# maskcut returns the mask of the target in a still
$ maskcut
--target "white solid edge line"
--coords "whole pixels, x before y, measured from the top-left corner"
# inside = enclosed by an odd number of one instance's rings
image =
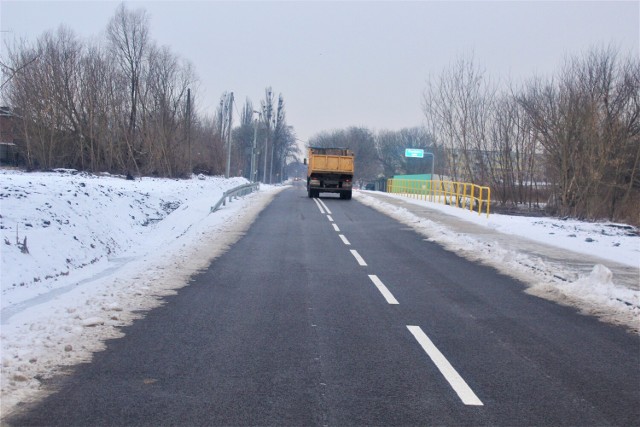
[[[483,406],[483,404],[463,379],[422,330],[419,326],[408,326],[407,327],[446,379],[465,405],[474,406]]]
[[[366,262],[364,260],[358,253],[356,250],[351,250],[352,255],[355,257],[360,266],[367,266]]]
[[[376,275],[369,275],[369,277],[374,284],[378,289],[388,303],[389,304],[400,304],[388,289]]]
[[[324,208],[326,210],[327,214],[332,214],[332,212],[330,210],[322,200],[318,199],[317,199],[321,204]]]
[[[332,224],[335,231],[340,232],[340,230],[338,226],[336,226],[338,225],[334,223]]]
[[[334,221],[331,215],[327,215],[328,220],[331,222],[332,222]]]
[[[344,235],[340,234],[339,236],[345,245],[351,245],[350,243]]]
[[[320,204],[316,198],[313,198],[314,201],[322,214],[326,213],[325,212]]]

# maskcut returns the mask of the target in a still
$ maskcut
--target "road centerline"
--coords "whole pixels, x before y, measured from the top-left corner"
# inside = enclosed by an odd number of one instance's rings
[[[434,363],[465,405],[472,406],[483,406],[483,404],[446,358],[437,348],[419,326],[408,326],[407,327]]]
[[[345,245],[351,245],[347,238],[344,235],[340,234],[339,236],[341,240],[342,240]]]
[[[314,199],[316,200],[320,203],[325,210],[327,214],[331,215],[332,213],[331,211],[323,201],[319,199]]]
[[[340,232],[340,230],[337,224],[334,223],[332,224],[334,229],[336,232]]]
[[[389,304],[400,304],[397,300],[393,295],[378,277],[377,275],[369,275],[369,277],[374,284],[376,286],[387,302]]]
[[[316,205],[319,209],[321,214],[325,214],[325,212],[323,208],[320,204],[316,198],[313,198],[314,201]]]
[[[351,250],[352,255],[355,257],[360,266],[367,266],[367,264],[364,260],[359,254],[356,250]]]

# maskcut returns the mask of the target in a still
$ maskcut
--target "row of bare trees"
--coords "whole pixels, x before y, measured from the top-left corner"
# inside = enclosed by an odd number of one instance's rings
[[[547,179],[541,168],[538,143],[526,112],[512,89],[502,93],[485,77],[485,73],[474,62],[473,58],[462,57],[444,70],[437,78],[429,80],[424,95],[424,110],[427,121],[427,126],[435,141],[443,147],[444,155],[443,174],[455,181],[464,181],[490,186],[493,190],[493,196],[503,204],[538,204],[541,191],[538,187],[546,187]]]
[[[247,98],[240,114],[240,124],[232,133],[235,149],[232,153],[232,168],[238,175],[242,175],[253,181],[260,181],[266,183],[282,182],[286,177],[286,164],[293,162],[300,154],[294,129],[287,124],[285,103],[282,94],[279,94],[277,100],[271,87],[267,87],[264,97],[260,102],[259,110],[255,110],[251,101]]]
[[[2,100],[12,109],[19,152],[26,166],[31,169],[70,168],[94,172],[125,173],[174,177],[187,176],[194,171],[212,174],[223,174],[230,165],[232,175],[250,176],[249,160],[255,153],[260,178],[281,179],[284,162],[296,150],[294,130],[286,124],[284,101],[281,94],[276,102],[270,87],[261,104],[262,115],[255,121],[252,104],[248,99],[238,127],[233,127],[233,94],[224,93],[216,116],[207,117],[195,111],[198,82],[193,66],[164,46],[158,46],[149,35],[149,16],[144,9],[130,10],[122,2],[108,24],[105,39],[94,42],[82,42],[67,28],[47,32],[33,42],[19,41],[8,47],[8,57],[2,59]],[[253,149],[253,134],[265,141],[269,151]],[[265,173],[265,163],[270,172]]]
[[[557,214],[589,219],[604,218],[640,223],[640,181],[640,61],[634,57],[623,58],[615,48],[596,48],[581,56],[569,57],[555,77],[534,79],[517,88],[500,90],[471,59],[461,58],[429,82],[424,94],[424,109],[428,129],[436,145],[443,147],[445,154],[444,173],[456,179],[491,186],[494,197],[502,204],[544,204]]]
[[[424,129],[419,127],[402,129],[397,131],[385,130],[377,132],[361,127],[352,127],[345,129],[321,132],[309,139],[309,146],[318,147],[339,147],[351,149],[355,155],[356,179],[363,184],[375,180],[381,177],[390,177],[401,174],[424,174],[430,172],[435,166],[435,170],[442,170],[442,166],[437,163],[441,153],[440,147],[436,146],[432,138]],[[422,148],[434,157],[422,159],[413,159],[405,157],[405,148]],[[437,161],[435,165],[431,162]]]
[[[544,208],[557,215],[589,219],[608,219],[640,224],[640,88],[640,61],[634,57],[623,57],[615,48],[594,48],[582,56],[569,57],[555,77],[533,79],[517,87],[510,85],[505,89],[491,82],[472,58],[462,57],[429,81],[424,93],[424,108],[426,127],[377,132],[357,127],[320,133],[309,139],[310,146],[351,148],[356,153],[357,178],[364,182],[400,174],[424,174],[432,171],[448,179],[490,186],[492,197],[499,205],[510,207]],[[404,148],[423,148],[430,156],[420,160],[404,157]]]
[[[349,127],[351,128],[321,132],[309,139],[308,145],[312,147],[322,147],[326,148],[333,147],[347,148],[352,150],[355,155],[355,161],[356,179],[362,181],[366,181],[375,179],[381,170],[379,159],[375,146],[375,134],[369,129],[362,127]]]
[[[69,30],[63,27],[54,32],[46,32],[33,43],[23,41],[10,48],[8,60],[14,69],[18,64],[32,62],[8,81],[4,94],[17,119],[23,157],[29,168],[38,169],[69,167],[91,171],[125,172],[177,176],[185,172],[184,140],[186,133],[186,109],[189,87],[195,84],[196,78],[191,66],[181,60],[166,47],[158,47],[149,39],[148,18],[144,10],[128,11],[122,3],[109,23],[105,43],[83,43]]]

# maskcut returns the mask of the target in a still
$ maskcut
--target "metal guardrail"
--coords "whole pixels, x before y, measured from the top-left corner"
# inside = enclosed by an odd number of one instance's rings
[[[409,180],[401,179],[389,179],[387,182],[387,192],[401,194],[406,196],[450,205],[461,208],[466,208],[468,205],[469,210],[473,211],[477,210],[479,215],[484,210],[489,218],[491,201],[490,188],[469,183],[449,181],[431,180]]]
[[[259,183],[256,182],[236,187],[230,190],[225,191],[219,201],[215,205],[211,207],[210,213],[217,211],[222,206],[226,206],[227,197],[230,203],[233,198],[237,198],[251,193],[259,190]]]

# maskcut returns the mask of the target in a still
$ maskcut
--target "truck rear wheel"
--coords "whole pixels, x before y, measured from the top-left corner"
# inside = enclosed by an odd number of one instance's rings
[[[352,192],[350,191],[346,192],[344,192],[340,193],[340,198],[344,200],[350,200],[352,197]]]

